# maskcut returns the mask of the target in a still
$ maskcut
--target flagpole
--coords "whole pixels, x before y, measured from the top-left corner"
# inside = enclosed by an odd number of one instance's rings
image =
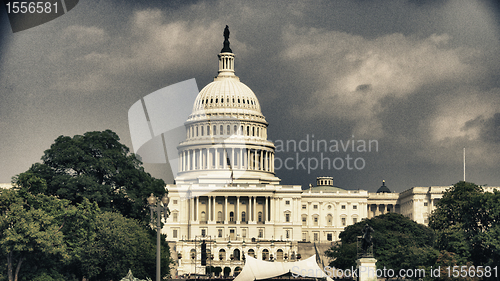
[[[463,148],[463,180],[465,183],[465,148]]]

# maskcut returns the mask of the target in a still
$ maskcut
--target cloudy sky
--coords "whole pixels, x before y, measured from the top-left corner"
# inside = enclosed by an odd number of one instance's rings
[[[330,144],[339,143],[339,151],[300,151],[283,145],[275,156],[280,159],[292,158],[286,167],[276,170],[283,184],[300,184],[305,187],[319,176],[333,176],[337,186],[352,189],[376,190],[384,179],[393,191],[402,191],[415,186],[450,185],[463,179],[463,148],[466,148],[466,181],[500,187],[500,10],[494,1],[252,1],[102,1],[80,0],[77,6],[63,16],[40,26],[13,34],[3,6],[0,13],[0,182],[10,182],[11,177],[27,169],[40,158],[58,136],[82,134],[91,131],[110,129],[118,133],[123,143],[132,147],[127,117],[128,110],[137,100],[159,89],[194,77],[200,90],[217,75],[217,55],[222,47],[224,26],[229,24],[231,48],[236,55],[236,75],[256,93],[269,125],[268,137],[275,142],[325,140]],[[322,158],[337,159],[336,167],[311,167],[307,162]],[[165,167],[150,164],[145,167],[156,176],[169,179]],[[378,142],[378,149],[359,151],[358,145],[371,140]],[[356,148],[343,151],[341,144],[356,142]],[[348,167],[346,158],[352,158]]]

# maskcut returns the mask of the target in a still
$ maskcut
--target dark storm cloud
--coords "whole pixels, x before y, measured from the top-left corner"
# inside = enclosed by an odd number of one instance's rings
[[[128,108],[140,98],[156,90],[195,77],[200,89],[212,80],[217,71],[217,54],[222,47],[222,29],[229,24],[231,47],[236,55],[236,75],[256,93],[269,125],[269,138],[273,140],[302,140],[307,136],[329,140],[376,139],[379,143],[378,153],[357,153],[367,161],[364,170],[280,170],[278,174],[285,184],[309,184],[318,176],[333,176],[339,186],[375,191],[383,178],[393,190],[399,191],[417,185],[437,185],[452,184],[460,179],[461,151],[466,146],[469,164],[482,163],[483,172],[471,170],[471,180],[499,186],[500,179],[493,171],[498,170],[497,128],[499,105],[498,11],[487,1],[386,1],[323,1],[311,3],[302,1],[81,1],[70,13],[48,24],[14,35],[0,35],[10,41],[2,50],[0,72],[1,98],[0,111],[2,164],[0,182],[8,182],[11,176],[25,170],[40,157],[58,135],[82,134],[86,131],[112,129],[130,146],[127,118]],[[302,155],[306,157],[320,157],[313,152]]]

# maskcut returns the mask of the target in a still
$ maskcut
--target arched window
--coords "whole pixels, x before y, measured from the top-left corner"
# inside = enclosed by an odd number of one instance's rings
[[[190,258],[194,260],[196,257],[196,250],[195,249],[191,249],[190,252]]]
[[[229,214],[230,220],[230,222],[233,222],[234,220],[234,212],[231,211]]]
[[[244,210],[241,214],[241,220],[242,222],[246,222],[246,213]]]
[[[238,249],[234,249],[233,253],[233,257],[235,261],[239,261],[240,259],[240,250]]]
[[[250,129],[248,125],[247,128],[246,135],[249,136],[250,134]]]
[[[332,226],[333,222],[333,218],[331,214],[328,214],[326,218],[327,224],[328,226]]]
[[[223,126],[224,125],[220,125],[220,135],[224,135]]]
[[[217,213],[218,217],[218,219],[216,219],[220,222],[224,221],[223,220],[222,213],[221,211],[218,211],[218,215]]]
[[[283,261],[283,251],[282,249],[278,249],[277,251],[276,258],[277,261]]]
[[[248,255],[255,258],[255,251],[253,249],[249,249],[248,251]]]
[[[263,214],[262,212],[258,212],[258,222],[262,222],[262,218]]]
[[[265,248],[262,252],[262,260],[268,260],[269,258],[269,251],[266,249]]]
[[[237,127],[235,124],[234,127],[233,134],[238,134],[237,131]]]
[[[201,136],[204,136],[204,128],[205,127],[201,126]]]
[[[252,136],[255,136],[255,127],[252,127]]]
[[[217,133],[216,129],[216,125],[214,125],[213,128],[213,135],[216,135]]]
[[[231,134],[230,129],[230,125],[227,125],[227,133],[226,131],[227,135],[230,135]]]
[[[205,211],[202,211],[201,213],[200,220],[202,221],[206,221],[206,215]]]
[[[207,125],[207,135],[210,135],[210,127],[211,126]]]
[[[226,259],[226,253],[224,249],[220,249],[219,252],[219,260],[221,260],[221,261]]]

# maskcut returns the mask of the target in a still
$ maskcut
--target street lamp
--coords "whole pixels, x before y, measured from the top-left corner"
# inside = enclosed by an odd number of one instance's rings
[[[156,217],[157,229],[157,242],[156,265],[156,281],[160,281],[160,274],[161,276],[160,267],[160,252],[161,220],[161,215],[163,212],[163,216],[165,220],[165,222],[168,215],[168,210],[167,206],[169,202],[169,197],[165,194],[159,202],[152,192],[151,195],[147,199],[150,210],[150,214],[151,222],[154,223],[154,213],[156,213],[157,219]]]

